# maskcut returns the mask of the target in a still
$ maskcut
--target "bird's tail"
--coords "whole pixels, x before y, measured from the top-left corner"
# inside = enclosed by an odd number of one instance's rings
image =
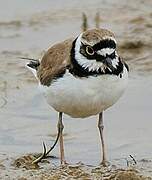
[[[30,70],[32,71],[32,72],[35,76],[37,79],[37,70],[40,64],[40,60],[38,59],[28,58],[24,57],[20,57],[21,59],[30,60],[28,61],[30,62],[26,63],[26,67]]]

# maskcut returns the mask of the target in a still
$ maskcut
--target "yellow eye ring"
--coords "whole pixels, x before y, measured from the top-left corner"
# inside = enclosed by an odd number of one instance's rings
[[[86,46],[86,53],[89,55],[94,55],[94,51],[92,47],[90,46]]]

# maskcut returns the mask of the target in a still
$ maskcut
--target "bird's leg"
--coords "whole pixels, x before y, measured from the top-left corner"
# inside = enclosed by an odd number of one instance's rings
[[[101,142],[102,150],[101,156],[102,158],[101,165],[106,166],[107,166],[107,164],[105,152],[105,147],[103,133],[104,126],[103,123],[103,113],[102,111],[99,115],[98,127],[99,129]]]
[[[67,164],[66,163],[64,155],[64,149],[63,134],[62,135],[64,127],[62,120],[62,112],[60,112],[59,115],[58,128],[60,131],[59,142],[60,140],[60,155],[61,165]]]

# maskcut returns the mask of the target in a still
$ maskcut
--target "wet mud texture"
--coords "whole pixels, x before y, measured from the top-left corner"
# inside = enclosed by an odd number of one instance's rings
[[[98,167],[92,166],[88,166],[81,163],[78,163],[73,165],[55,166],[52,164],[47,160],[42,161],[39,165],[35,164],[32,164],[33,160],[39,155],[28,154],[30,155],[25,155],[17,158],[17,159],[12,160],[9,171],[8,171],[2,163],[0,165],[0,169],[4,171],[2,172],[4,173],[0,174],[0,178],[8,179],[29,180],[29,179],[34,180],[34,179],[41,180],[61,180],[68,179],[91,180],[102,180],[100,179],[107,180],[151,180],[152,178],[141,175],[140,172],[137,167],[131,166],[124,169],[122,168],[116,168],[116,166],[103,167],[99,166]],[[13,178],[12,176],[13,173]]]

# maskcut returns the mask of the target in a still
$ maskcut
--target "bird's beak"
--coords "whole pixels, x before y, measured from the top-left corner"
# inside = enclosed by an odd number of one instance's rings
[[[108,57],[106,57],[103,63],[113,71],[115,70],[115,69],[112,64],[112,59]]]

